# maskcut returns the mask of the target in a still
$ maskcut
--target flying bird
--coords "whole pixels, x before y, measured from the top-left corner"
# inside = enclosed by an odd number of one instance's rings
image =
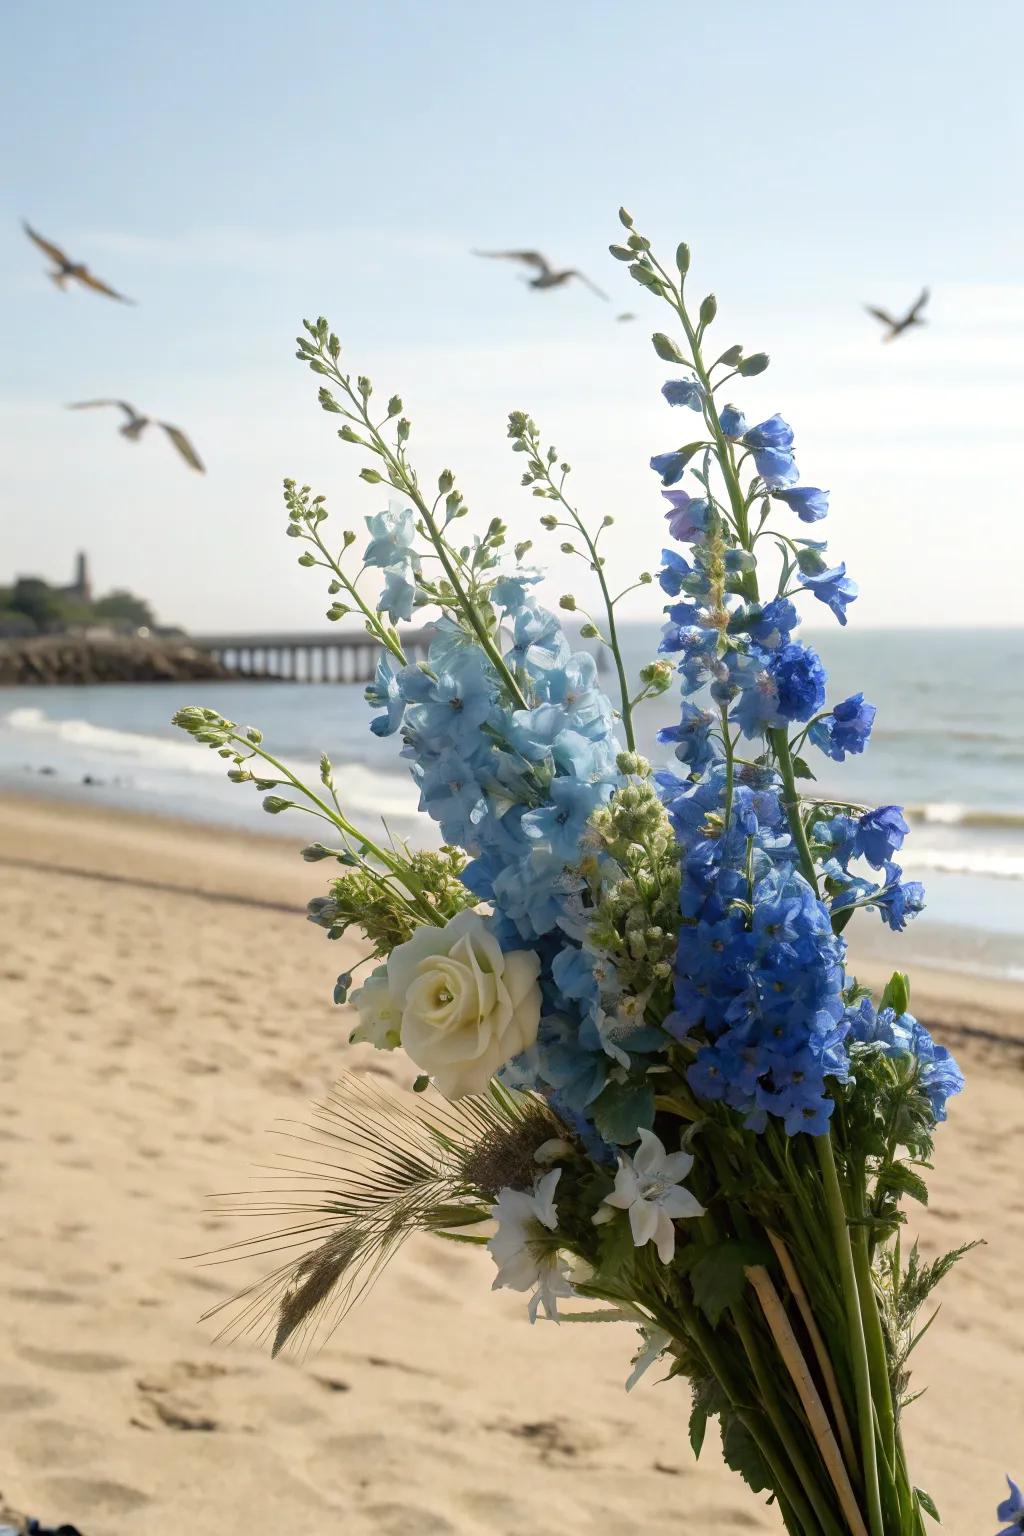
[[[180,428],[138,413],[131,404],[121,400],[102,399],[72,403],[67,409],[79,410],[113,406],[119,408],[128,418],[117,430],[130,441],[137,441],[149,425],[160,426],[189,467],[201,473],[205,473],[205,468],[190,440]]]
[[[22,223],[26,234],[50,259],[56,268],[48,273],[52,281],[63,290],[69,279],[74,279],[86,286],[121,303],[131,304],[135,302],[115,290],[94,276],[85,264],[74,262],[58,247],[37,233],[23,219]]]
[[[532,288],[541,290],[559,287],[574,278],[579,280],[600,298],[607,301],[608,296],[577,269],[555,270],[543,255],[534,251],[476,251],[473,255],[491,259],[505,259],[518,261],[534,271],[536,275],[525,279]]]
[[[901,318],[895,318],[883,309],[865,305],[866,311],[887,326],[887,332],[882,338],[883,342],[891,342],[909,328],[928,323],[921,318],[921,312],[929,300],[929,289],[925,287],[911,308]]]
[[[615,317],[617,322],[630,322],[635,320],[636,316],[634,312],[624,312],[619,314]]]

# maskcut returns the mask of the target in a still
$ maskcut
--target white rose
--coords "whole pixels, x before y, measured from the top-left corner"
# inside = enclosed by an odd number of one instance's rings
[[[400,1043],[401,1021],[401,1005],[393,999],[389,987],[386,966],[380,966],[373,971],[361,988],[354,992],[351,999],[359,1015],[359,1022],[349,1037],[351,1043],[367,1042],[382,1050],[394,1050]]]
[[[427,925],[417,930],[409,941],[395,948],[389,958],[387,970],[390,1001],[401,1010],[401,1044],[414,1063],[433,1077],[440,1092],[450,1099],[483,1091],[499,1068],[536,1042],[540,1015],[539,958],[531,951],[503,952],[478,913],[466,909],[441,929]]]

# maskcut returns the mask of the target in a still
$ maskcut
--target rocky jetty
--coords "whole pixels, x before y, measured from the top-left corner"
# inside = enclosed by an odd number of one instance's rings
[[[186,640],[166,640],[137,636],[92,637],[73,633],[0,640],[0,685],[78,685],[129,682],[166,682],[211,679],[231,679],[242,675]]]

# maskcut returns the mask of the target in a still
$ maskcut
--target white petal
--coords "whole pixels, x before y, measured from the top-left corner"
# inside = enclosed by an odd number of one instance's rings
[[[662,1171],[664,1178],[673,1183],[679,1183],[687,1177],[693,1165],[694,1159],[690,1153],[682,1150],[668,1155],[665,1159]]]
[[[552,1170],[539,1179],[536,1184],[533,1205],[538,1220],[549,1230],[555,1230],[557,1226],[557,1214],[554,1202],[554,1192],[563,1171],[557,1168]]]
[[[675,1246],[675,1231],[671,1220],[664,1210],[658,1209],[657,1228],[655,1239],[658,1255],[662,1263],[666,1265],[670,1264],[674,1256]]]
[[[639,1186],[632,1162],[627,1156],[620,1159],[615,1181],[614,1191],[605,1198],[606,1203],[625,1210],[639,1198]]]
[[[638,1200],[630,1207],[629,1213],[630,1225],[635,1247],[641,1247],[655,1237],[658,1227],[659,1212],[657,1207],[646,1201]]]
[[[634,1163],[638,1173],[642,1175],[648,1175],[661,1172],[666,1156],[666,1150],[660,1139],[653,1132],[641,1128],[639,1135],[641,1147],[634,1157]]]
[[[677,1186],[665,1193],[659,1203],[668,1216],[675,1219],[695,1218],[705,1214],[705,1209],[690,1191],[681,1186]]]

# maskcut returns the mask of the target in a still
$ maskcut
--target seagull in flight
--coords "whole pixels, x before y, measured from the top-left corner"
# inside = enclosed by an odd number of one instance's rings
[[[55,269],[48,273],[52,281],[63,290],[69,279],[74,279],[86,286],[121,303],[131,304],[135,302],[115,290],[94,276],[85,264],[74,262],[57,246],[47,240],[31,228],[26,221],[22,221],[25,232],[38,248],[44,252],[55,265]]]
[[[929,289],[925,287],[911,308],[901,318],[895,318],[883,309],[865,305],[866,311],[887,326],[887,332],[882,338],[883,342],[891,342],[909,328],[927,323],[921,316],[921,312],[929,300]]]
[[[138,413],[130,403],[121,400],[101,399],[72,403],[67,409],[79,410],[106,407],[118,407],[128,419],[117,430],[130,441],[137,441],[148,426],[157,425],[163,430],[186,463],[193,469],[205,474],[205,468],[190,440],[182,430],[175,426]]]
[[[533,289],[541,290],[559,287],[574,278],[579,280],[600,298],[607,301],[608,296],[577,269],[556,270],[540,252],[525,250],[501,251],[483,251],[475,250],[474,255],[491,259],[505,259],[517,261],[531,269],[536,275],[524,279]]]

